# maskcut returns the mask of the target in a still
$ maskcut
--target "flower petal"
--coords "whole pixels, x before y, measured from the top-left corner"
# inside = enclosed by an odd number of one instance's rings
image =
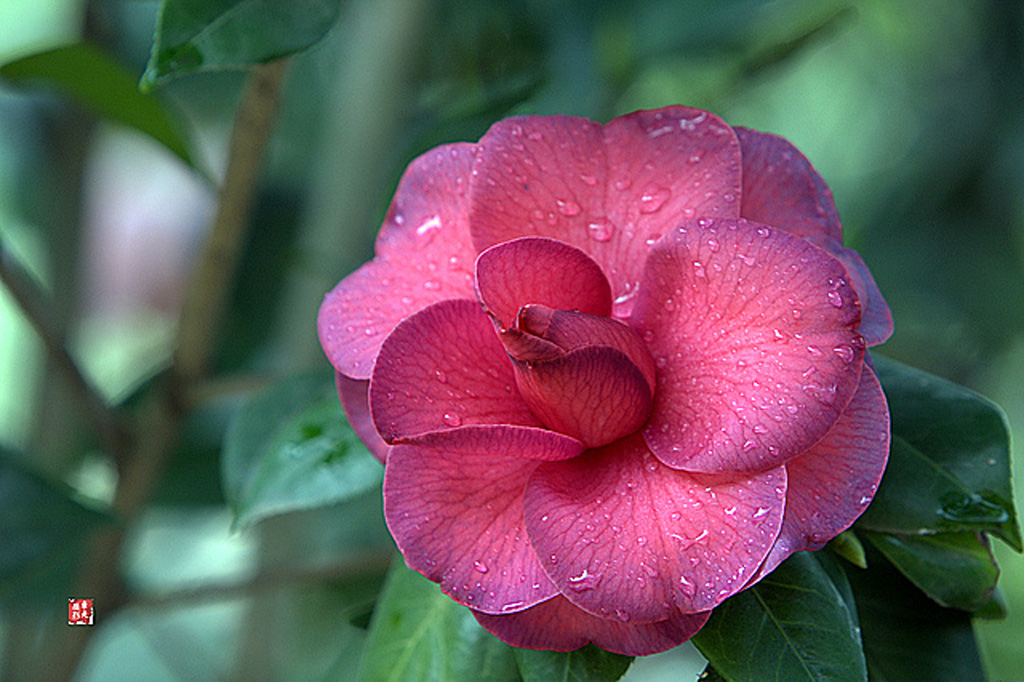
[[[522,499],[526,483],[538,462],[521,456],[524,451],[538,455],[559,457],[582,451],[579,444],[552,432],[530,428],[494,426],[484,435],[477,429],[458,429],[427,434],[391,447],[384,478],[384,513],[390,530],[408,565],[441,585],[443,591],[457,601],[489,614],[520,610],[557,594],[530,546],[524,527]]]
[[[738,142],[730,127],[709,112],[683,107],[670,107],[654,111],[640,111],[610,121],[606,126],[574,117],[517,117],[498,122],[481,138],[472,189],[470,223],[474,243],[480,250],[517,237],[535,235],[551,237],[579,247],[600,264],[610,282],[613,297],[617,298],[616,317],[628,317],[645,254],[651,243],[686,216],[739,217],[741,167]]]
[[[656,622],[672,617],[677,609],[685,613],[705,612],[742,588],[773,545],[781,525],[787,477],[784,467],[750,475],[731,477],[700,475],[674,470],[662,465],[649,451],[639,435],[564,462],[542,463],[528,482],[524,504],[529,539],[549,576],[571,602],[593,614],[626,622]]]
[[[671,618],[659,622],[640,624],[629,624],[613,619],[604,619],[581,610],[563,597],[558,596],[520,612],[507,615],[490,615],[473,611],[474,615],[484,628],[507,643],[515,647],[566,652],[573,651],[591,643],[604,650],[628,656],[648,655],[668,650],[689,639],[700,630],[710,616],[710,612],[686,614],[677,611]]]
[[[374,370],[369,392],[370,410],[377,430],[386,442],[422,433],[472,424],[510,424],[541,426],[517,392],[513,369],[489,319],[475,300],[445,300],[430,306],[401,322],[383,343]]]
[[[351,379],[337,371],[335,377],[340,400],[345,413],[351,427],[374,456],[381,462],[385,462],[389,446],[378,434],[370,416],[368,398],[369,381]]]
[[[824,181],[806,158],[787,139],[737,126],[735,130],[740,142],[743,161],[743,188],[741,216],[752,221],[774,226],[806,239],[837,257],[846,267],[861,303],[862,321],[858,331],[863,335],[868,346],[880,344],[891,336],[893,329],[891,312],[865,264],[857,252],[842,247],[841,226],[831,192]]]
[[[481,253],[477,259],[475,283],[478,296],[488,312],[496,316],[504,329],[512,326],[521,307],[531,304],[540,304],[556,309],[575,310],[605,317],[611,313],[611,299],[609,285],[599,266],[586,254],[573,246],[551,239],[531,237],[513,240],[496,245]]]
[[[337,370],[356,380],[369,378],[376,355],[383,340],[399,321],[432,303],[451,298],[473,297],[472,270],[476,254],[469,237],[467,218],[469,177],[475,154],[476,145],[461,143],[439,147],[415,159],[402,177],[376,243],[377,257],[341,281],[325,298],[318,315],[318,330],[321,343],[329,359]]]
[[[890,442],[889,415],[885,397],[875,372],[867,365],[862,373],[858,388],[846,409],[826,436],[808,451],[786,464],[789,482],[785,515],[779,538],[759,572],[758,578],[770,572],[791,554],[798,551],[819,549],[831,539],[850,526],[864,511],[874,496],[887,462]]]
[[[643,432],[652,451],[667,465],[692,471],[717,472],[758,470],[774,467],[805,451],[825,434],[849,401],[858,383],[864,351],[863,340],[855,330],[860,320],[858,301],[840,262],[801,238],[746,221],[704,220],[684,226],[660,240],[648,258],[632,325],[642,333],[660,370],[651,418]]]

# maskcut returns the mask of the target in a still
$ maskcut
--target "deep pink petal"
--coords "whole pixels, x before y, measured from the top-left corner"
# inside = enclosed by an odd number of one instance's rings
[[[611,300],[609,284],[599,266],[582,251],[566,243],[544,238],[522,238],[496,245],[480,254],[476,262],[476,285],[478,296],[488,312],[496,316],[504,328],[511,327],[520,308],[530,304],[539,304],[556,309],[575,310],[605,317],[611,313]]]
[[[397,438],[472,424],[510,424],[542,426],[519,396],[512,367],[490,320],[475,300],[447,300],[430,306],[401,322],[383,343],[374,370],[369,393],[370,409],[377,430],[385,441],[392,442]]]
[[[860,322],[859,305],[844,268],[837,260],[800,238],[747,221],[703,220],[677,229],[658,242],[648,259],[632,325],[642,333],[658,366],[658,383],[651,418],[644,431],[649,447],[667,465],[692,471],[720,472],[770,469],[805,451],[825,434],[849,401],[858,383],[864,350],[863,340],[855,330]]]
[[[861,375],[860,385],[846,409],[826,436],[806,453],[787,463],[788,480],[787,505],[779,538],[758,574],[758,578],[770,572],[793,552],[819,549],[859,518],[873,498],[887,463],[890,441],[889,414],[885,396],[874,371],[866,366]]]
[[[516,381],[520,394],[533,413],[548,427],[578,439],[589,447],[599,447],[637,431],[648,418],[652,402],[651,387],[644,375],[622,351],[605,346],[591,346],[575,350],[558,359],[534,363],[514,362]]]
[[[862,319],[857,331],[863,336],[868,347],[882,344],[891,337],[894,327],[892,313],[870,271],[859,254],[851,249],[842,248],[833,254],[845,266],[860,300],[862,311]]]
[[[639,435],[567,461],[540,464],[527,486],[524,506],[527,532],[542,565],[563,594],[576,605],[597,615],[626,622],[656,622],[672,617],[677,609],[687,614],[706,611],[741,589],[766,556],[778,534],[782,518],[786,485],[785,467],[754,474],[731,477],[692,474],[667,468],[652,455]]]
[[[369,411],[368,394],[369,381],[351,379],[337,371],[335,377],[341,403],[350,424],[355,432],[375,457],[381,462],[385,462],[389,445],[381,439],[373,424]]]
[[[837,257],[846,267],[861,303],[862,321],[858,331],[863,335],[868,346],[880,344],[891,336],[893,328],[891,312],[864,262],[856,252],[842,247],[841,226],[831,192],[824,181],[806,158],[787,139],[737,126],[735,130],[740,142],[743,160],[743,187],[741,216],[752,221],[774,226],[806,239]]]
[[[510,645],[522,648],[558,651],[573,651],[591,643],[604,650],[629,656],[649,655],[670,649],[687,640],[697,633],[710,616],[710,612],[691,614],[678,613],[666,620],[643,624],[628,624],[615,619],[604,619],[581,610],[563,597],[558,596],[520,612],[506,615],[489,615],[474,611],[474,615],[484,628]]]
[[[468,184],[476,147],[461,143],[439,147],[415,159],[403,175],[377,240],[377,257],[345,278],[325,298],[318,315],[319,338],[328,358],[337,370],[355,379],[369,379],[380,344],[400,320],[432,303],[451,298],[469,298],[473,296],[472,270],[476,255],[469,236],[467,218]]]
[[[841,226],[831,192],[824,181],[803,154],[787,140],[778,136],[736,126],[735,131],[741,146],[743,175],[741,217],[753,221],[776,227],[809,240],[816,245],[829,251],[842,244]]]
[[[459,429],[429,434],[392,447],[384,476],[384,511],[388,526],[408,565],[441,585],[443,591],[457,601],[489,614],[518,611],[558,594],[548,579],[528,541],[523,519],[523,495],[527,481],[538,461],[519,456],[523,451],[564,453],[567,448],[582,449],[564,437],[545,430],[513,427],[488,427],[508,432],[490,439],[480,439],[472,429]]]
[[[514,238],[533,235],[550,237],[575,245],[595,259],[608,277],[616,301],[615,316],[623,318],[629,315],[645,255],[651,244],[683,218],[698,216],[739,217],[740,169],[739,144],[731,129],[716,116],[697,109],[670,107],[655,111],[641,111],[612,120],[605,126],[577,117],[519,117],[497,122],[480,141],[473,185],[470,223],[474,242],[479,250]]]

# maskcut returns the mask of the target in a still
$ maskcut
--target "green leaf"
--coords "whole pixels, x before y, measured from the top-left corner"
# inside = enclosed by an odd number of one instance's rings
[[[797,680],[864,680],[867,676],[855,614],[851,609],[843,572],[834,561],[827,566],[809,553],[803,552],[794,555],[756,585],[732,597],[715,609],[707,624],[692,640],[718,674],[730,681]]]
[[[140,86],[145,90],[166,79],[199,70],[234,68],[243,68],[281,58],[308,48],[325,36],[339,16],[341,0],[293,0],[287,3],[276,0],[162,0],[152,53]]]
[[[844,531],[830,541],[829,546],[834,552],[859,568],[866,568],[867,566],[863,546],[856,533],[851,529]]]
[[[468,609],[458,604],[442,593],[437,585],[407,568],[401,556],[396,556],[389,573],[383,594],[375,610],[357,678],[363,682],[439,680],[519,680],[513,649],[488,633],[479,625]]]
[[[225,436],[222,470],[225,493],[238,525],[244,526],[271,515],[333,504],[344,501],[379,485],[382,479],[382,468],[360,441],[345,420],[331,374],[318,372],[290,377],[256,396],[243,406],[229,426]]]
[[[51,482],[25,468],[13,455],[0,448],[0,563],[0,604],[20,606],[30,605],[54,608],[71,595],[71,589],[86,540],[93,530],[112,521],[110,516],[85,506],[74,499],[69,488]]]
[[[605,681],[612,682],[619,679],[625,674],[633,659],[629,657],[603,651],[591,645],[575,651],[564,653],[515,649],[515,654],[521,676],[524,682],[546,682],[550,680],[573,681]]]
[[[907,578],[940,605],[974,611],[989,603],[999,575],[999,571],[987,543],[974,533],[948,533],[925,536],[911,536],[864,532],[865,537]]]
[[[0,76],[20,86],[38,83],[53,88],[102,116],[140,131],[160,143],[207,179],[209,175],[198,163],[188,139],[180,125],[157,96],[140,92],[133,76],[118,62],[99,48],[87,43],[79,43],[27,56],[0,67]]]
[[[993,533],[1019,552],[1022,547],[1010,476],[1009,432],[1004,414],[997,406],[975,392],[942,379],[882,357],[873,357],[890,405],[893,437],[889,464],[874,500],[857,525],[861,529],[913,535],[960,531]]]
[[[849,571],[849,579],[855,592],[865,654],[871,679],[877,682],[909,680],[949,681],[980,680],[985,678],[969,613],[961,610],[941,607],[927,597],[908,581],[877,551],[870,544],[865,547],[868,557],[869,569]]]

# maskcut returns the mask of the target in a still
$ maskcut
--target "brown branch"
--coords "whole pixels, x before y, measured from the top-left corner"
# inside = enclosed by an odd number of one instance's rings
[[[120,477],[112,506],[125,522],[120,528],[100,532],[93,538],[76,587],[76,594],[92,597],[98,608],[109,614],[125,603],[124,591],[117,572],[126,531],[147,500],[178,437],[189,390],[202,380],[216,337],[217,323],[226,299],[238,252],[244,237],[262,165],[263,154],[276,112],[286,65],[281,61],[253,68],[232,131],[225,181],[221,190],[218,210],[196,271],[191,281],[179,327],[177,352],[166,383],[150,398],[137,423],[138,442]],[[66,680],[73,676],[94,628],[64,628],[55,629],[50,639],[52,655],[39,672],[39,679]]]
[[[129,444],[129,434],[121,418],[89,381],[66,348],[64,335],[62,327],[52,313],[54,309],[45,293],[32,276],[5,246],[0,236],[0,278],[40,337],[47,352],[55,366],[62,372],[74,390],[78,399],[96,425],[105,447],[119,464],[123,463],[124,454]]]

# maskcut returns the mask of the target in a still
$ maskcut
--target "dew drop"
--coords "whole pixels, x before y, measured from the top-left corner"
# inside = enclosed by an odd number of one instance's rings
[[[843,300],[841,295],[836,291],[829,291],[827,294],[827,300],[833,307],[837,308],[841,308],[843,305]]]
[[[435,370],[434,374],[437,381],[443,384],[447,383],[448,379],[446,374],[440,370]]]
[[[457,427],[461,426],[462,422],[461,417],[455,413],[451,413],[445,412],[442,418],[445,423],[446,424],[451,427]]]
[[[439,216],[435,215],[429,218],[418,226],[415,232],[417,237],[426,238],[427,240],[432,239],[434,234],[441,228],[441,221]]]
[[[718,252],[720,247],[719,242],[712,238],[707,241],[709,249],[713,252]]]
[[[676,308],[675,302],[670,298],[664,302],[664,309],[668,312],[673,312]]]
[[[702,279],[706,277],[706,273],[704,264],[699,261],[694,261],[693,264],[694,272],[695,276]]]
[[[439,290],[440,286],[439,282],[433,280],[429,280],[423,283],[423,287],[428,290],[434,291]]]
[[[747,266],[753,266],[756,264],[756,260],[754,257],[744,254],[737,254],[738,258]]]
[[[843,362],[848,363],[852,362],[855,356],[855,351],[849,346],[843,345],[839,345],[833,348],[833,351]]]
[[[757,448],[757,444],[752,440],[746,440],[743,444],[742,448],[744,452],[748,452],[752,451]]]
[[[559,213],[570,218],[577,215],[582,211],[580,205],[574,201],[570,200],[557,200],[556,202]]]
[[[596,177],[586,174],[581,174],[580,178],[582,182],[589,186],[595,186],[598,182]]]
[[[633,182],[628,178],[622,178],[614,181],[613,185],[617,191],[624,191],[630,188]]]
[[[483,574],[487,573],[489,569],[485,563],[481,561],[474,561],[474,569],[480,573]]]
[[[762,237],[766,237],[770,236],[770,229],[766,227],[759,227],[757,230],[758,234]]]
[[[684,576],[680,576],[679,580],[681,588],[685,595],[691,597],[695,595],[696,591],[696,586]]]
[[[610,240],[614,233],[614,229],[612,225],[606,221],[602,220],[598,220],[588,224],[588,232],[591,238],[598,242],[606,242]]]
[[[657,185],[650,185],[644,191],[640,198],[640,212],[644,214],[652,214],[660,210],[671,195],[670,190]]]

